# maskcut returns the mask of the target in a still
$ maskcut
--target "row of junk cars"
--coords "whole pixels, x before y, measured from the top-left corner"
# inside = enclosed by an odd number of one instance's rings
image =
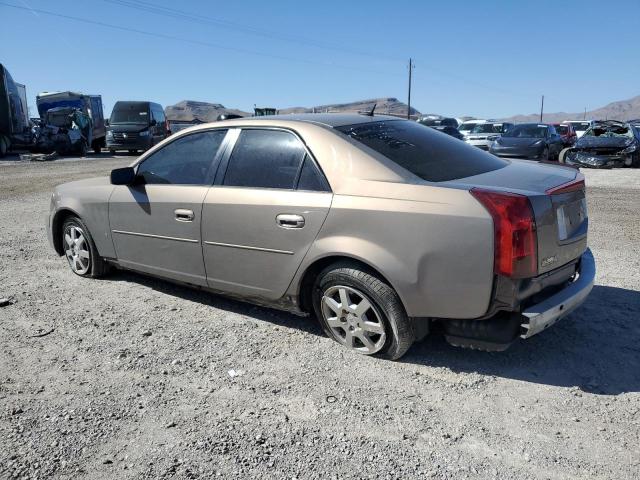
[[[429,115],[419,118],[418,122],[464,141],[469,144],[503,158],[527,159],[545,162],[557,162],[572,166],[596,168],[631,167],[640,168],[640,119],[625,122],[613,120],[569,120],[559,123],[513,123],[490,120],[475,119],[463,121],[453,118]]]

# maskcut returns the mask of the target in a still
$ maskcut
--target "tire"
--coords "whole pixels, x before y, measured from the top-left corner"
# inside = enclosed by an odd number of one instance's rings
[[[560,151],[558,155],[558,161],[560,164],[564,164],[566,155],[571,149],[570,146],[569,148],[565,148]]]
[[[8,149],[8,145],[7,141],[4,137],[0,136],[0,158],[4,158],[6,156]]]
[[[545,147],[542,152],[539,158],[540,161],[547,161],[550,159],[549,154],[550,154],[549,149],[548,147]]]
[[[116,154],[116,150],[109,150],[110,155],[114,155]]]
[[[108,265],[100,256],[90,233],[85,224],[77,217],[68,217],[63,223],[62,228],[60,232],[64,255],[67,260],[72,271],[76,274],[83,277],[97,278],[103,276],[108,270]]]
[[[92,146],[93,152],[97,154],[100,154],[102,149],[101,150],[100,142],[94,142]]]
[[[399,359],[411,346],[415,338],[413,330],[400,299],[393,288],[376,276],[362,269],[360,265],[350,262],[341,262],[328,267],[318,275],[312,293],[314,311],[325,333],[336,342],[357,353],[393,360]],[[346,300],[342,295],[346,295],[347,308],[342,307]]]
[[[133,149],[131,149],[127,151],[131,154],[135,154],[133,155],[137,154],[137,150]]]
[[[87,143],[84,141],[82,141],[80,147],[79,151],[78,153],[80,157],[86,157],[88,149]]]

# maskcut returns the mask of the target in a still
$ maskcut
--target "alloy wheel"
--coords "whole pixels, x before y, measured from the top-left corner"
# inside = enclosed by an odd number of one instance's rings
[[[65,250],[65,254],[71,268],[77,275],[83,275],[88,272],[91,264],[90,261],[90,254],[89,245],[85,235],[80,227],[73,225],[68,225],[65,230],[64,234]]]
[[[363,293],[353,288],[345,286],[332,286],[327,289],[321,299],[321,309],[323,317],[335,339],[340,343],[350,349],[368,355],[375,354],[383,348],[386,338],[385,327],[381,316],[369,298]]]

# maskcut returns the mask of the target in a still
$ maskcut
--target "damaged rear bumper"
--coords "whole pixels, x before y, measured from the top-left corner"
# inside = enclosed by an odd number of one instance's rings
[[[523,320],[522,326],[523,332],[519,337],[528,338],[544,330],[566,316],[582,304],[592,289],[594,282],[596,269],[594,258],[591,252],[588,248],[581,258],[578,277],[566,287],[550,297],[539,303],[528,308],[522,312]]]

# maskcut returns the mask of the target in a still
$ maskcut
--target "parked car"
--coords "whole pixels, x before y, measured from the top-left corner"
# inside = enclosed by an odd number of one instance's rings
[[[511,123],[505,122],[484,122],[476,125],[464,138],[467,143],[483,150],[489,150],[490,145],[502,135],[506,131],[515,126]]]
[[[131,153],[135,153],[139,150],[145,151],[166,138],[170,134],[163,108],[160,104],[147,101],[118,101],[114,106],[108,124],[107,137],[107,147],[112,155],[117,150],[127,150]]]
[[[423,125],[434,129],[460,140],[464,139],[463,135],[458,131],[457,126],[458,124],[456,118],[436,117],[431,115],[429,116],[425,116],[417,120],[417,122]]]
[[[577,135],[573,126],[571,123],[555,123],[551,125],[553,125],[556,131],[561,137],[563,141],[563,145],[565,148],[574,145],[577,139]]]
[[[129,167],[112,170],[110,177],[80,180],[58,186],[52,196],[47,232],[55,251],[66,258],[73,273],[85,277],[99,277],[114,265],[265,305],[316,315],[329,337],[355,352],[395,359],[403,355],[415,339],[427,334],[433,321],[441,323],[448,341],[454,345],[501,351],[517,340],[540,332],[579,306],[591,290],[596,269],[588,247],[584,179],[578,171],[555,165],[506,161],[413,122],[392,117],[349,114],[307,114],[238,119],[201,125],[178,132],[141,156]]]
[[[469,135],[476,126],[487,122],[487,120],[477,119],[472,120],[468,120],[459,125],[458,128],[459,132],[465,137]]]
[[[576,133],[576,137],[579,138],[593,125],[593,121],[581,120],[583,121],[577,120],[568,120],[561,123],[571,125],[574,129]]]
[[[490,152],[495,155],[502,157],[528,159],[535,159],[545,161],[552,159],[556,159],[563,147],[563,142],[561,137],[557,133],[552,125],[532,123],[525,123],[516,125],[493,142],[490,147]]]
[[[627,166],[634,167],[640,167],[640,128],[629,123],[614,121],[596,121],[576,143],[574,147],[562,151],[559,160],[565,164],[596,168],[607,168]]]

